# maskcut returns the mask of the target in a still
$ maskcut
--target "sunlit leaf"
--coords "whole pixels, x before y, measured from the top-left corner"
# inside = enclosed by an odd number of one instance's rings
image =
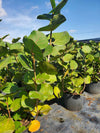
[[[37,46],[41,49],[43,49],[47,47],[48,45],[48,40],[46,36],[46,35],[39,31],[32,31],[28,38],[33,40]],[[35,45],[35,47],[36,47],[36,46]],[[34,53],[35,53],[35,52],[34,51]],[[39,54],[39,53],[38,52],[38,54]]]
[[[14,121],[10,118],[6,118],[1,121],[0,122],[0,133],[13,133],[15,129]]]
[[[10,107],[11,111],[14,112],[20,109],[21,107],[21,100],[22,99],[18,98],[14,100]]]
[[[71,70],[76,69],[77,69],[78,65],[76,61],[72,60],[70,62],[70,69],[73,69]]]
[[[60,13],[60,10],[64,7],[68,0],[62,0],[54,9],[49,12],[52,13],[56,14]]]
[[[53,31],[54,30],[65,21],[66,21],[66,19],[63,15],[59,14],[57,16],[56,14],[50,22],[49,25],[46,26],[39,29],[39,31]]]

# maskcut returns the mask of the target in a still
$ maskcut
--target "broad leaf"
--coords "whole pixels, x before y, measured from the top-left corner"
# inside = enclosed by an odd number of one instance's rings
[[[40,49],[35,43],[32,39],[30,39],[26,36],[24,36],[23,41],[25,45],[25,51],[26,51],[31,54],[34,54],[35,59],[41,61],[42,61],[43,57],[42,51]],[[40,44],[41,46],[43,42]],[[37,41],[38,43],[38,40],[34,40]],[[35,39],[37,39],[36,37]],[[40,36],[40,38],[41,38],[41,37]],[[46,46],[47,46],[47,45],[46,44]],[[42,47],[43,47],[44,46],[42,46]]]
[[[58,45],[53,47],[53,51],[52,51],[51,55],[55,56],[60,55],[60,50],[64,50],[66,48],[63,44],[63,48],[61,45]]]
[[[71,79],[74,86],[78,87],[82,85],[84,81],[85,80],[81,77],[77,78],[73,78]]]
[[[53,19],[52,18],[52,15],[50,14],[42,14],[44,15],[40,15],[36,18],[38,19],[49,20]]]
[[[5,47],[5,45],[6,47],[5,42],[3,42],[0,38],[0,46],[1,46]]]
[[[0,69],[1,69],[5,67],[7,67],[7,65],[12,63],[16,63],[16,58],[13,56],[8,56],[8,57],[1,60],[0,61]]]
[[[49,105],[45,104],[46,105],[39,104],[41,105],[37,105],[37,108],[36,106],[32,112],[31,111],[32,116],[36,116],[36,115],[38,112],[38,110],[40,114],[47,115],[50,110],[52,109]]]
[[[21,100],[22,99],[18,98],[14,100],[10,107],[11,111],[14,112],[20,109],[21,107]]]
[[[1,121],[0,122],[0,133],[13,133],[15,129],[14,121],[10,118],[6,118]]]
[[[87,60],[92,62],[94,60],[94,56],[92,54],[88,54],[86,57]]]
[[[52,8],[54,9],[56,6],[55,0],[50,0]]]
[[[57,16],[56,14],[50,22],[49,25],[46,26],[39,29],[39,31],[53,31],[54,30],[65,21],[66,21],[66,19],[63,15],[59,14],[57,14]]]
[[[82,46],[82,51],[85,53],[90,53],[92,49],[90,48],[92,47],[88,46],[84,45],[86,46]]]
[[[0,57],[7,55],[8,51],[8,49],[6,47],[0,46]]]
[[[24,68],[30,71],[34,71],[32,70],[34,69],[30,68],[29,64],[25,55],[21,54],[20,53],[17,57],[18,60]]]
[[[76,61],[72,60],[70,62],[70,69],[73,69],[71,70],[76,69],[77,69],[78,65]]]
[[[47,47],[48,45],[48,41],[46,35],[39,31],[32,31],[28,38],[33,40],[37,46],[41,49],[43,49]],[[38,54],[39,54],[39,53],[38,52]]]
[[[30,71],[32,72],[29,71],[25,73],[24,78],[24,83],[27,84],[34,84],[34,81],[31,79],[34,78],[34,72]]]
[[[32,99],[36,99],[43,100],[43,96],[42,93],[35,91],[30,91],[29,93],[29,97]]]
[[[2,91],[4,94],[8,94],[18,92],[19,91],[19,87],[13,83],[11,82],[7,82],[4,86]]]
[[[84,78],[85,85],[86,84],[90,84],[91,82],[91,76],[88,75],[88,76]]]
[[[35,100],[31,99],[28,97],[24,95],[23,95],[21,99],[21,106],[25,108],[29,108],[30,110],[34,110],[33,109],[35,105]]]
[[[93,74],[93,67],[90,67],[89,70],[88,68],[86,72],[90,74]]]
[[[68,0],[62,0],[54,9],[50,11],[50,13],[57,14],[59,14],[61,9],[64,7]]]
[[[49,78],[47,79],[45,79],[51,83],[53,83],[57,81],[57,79],[56,75],[49,75]]]
[[[43,95],[43,97],[42,101],[44,101],[48,99],[49,97],[53,95],[53,89],[51,85],[47,83],[45,83],[41,85],[41,88],[39,92]]]
[[[10,50],[14,50],[23,51],[24,49],[24,48],[21,43],[12,43],[14,44],[10,44],[9,47]]]
[[[14,43],[18,42],[21,38],[19,36],[18,38],[14,38],[12,41],[12,43]]]
[[[54,93],[57,98],[61,98],[61,91],[56,85],[54,88]]]
[[[40,72],[49,74],[53,75],[51,74],[57,74],[57,69],[51,64],[49,62],[43,61],[44,62],[40,62],[39,65]]]
[[[68,33],[69,32],[63,31],[65,32],[53,33],[52,36],[53,40],[54,38],[53,44],[56,45],[60,45],[61,46],[66,44],[70,41],[70,37]],[[50,35],[47,37],[50,38]]]
[[[74,57],[74,55],[70,54],[66,54],[63,58],[64,62],[68,62],[72,60]]]
[[[44,57],[52,53],[53,49],[53,46],[49,45],[45,48],[45,50],[43,54]]]
[[[41,74],[40,72],[36,77],[36,83],[39,84],[40,84],[49,79],[50,76],[48,74],[44,73]]]

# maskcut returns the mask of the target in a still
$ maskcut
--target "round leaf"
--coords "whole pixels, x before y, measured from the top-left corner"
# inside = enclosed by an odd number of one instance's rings
[[[10,107],[11,111],[14,112],[20,109],[21,107],[21,100],[22,99],[18,98],[14,100]]]
[[[92,47],[86,46],[82,46],[82,51],[85,53],[90,53],[92,49],[90,48]]]
[[[70,62],[70,69],[73,69],[71,70],[76,69],[77,69],[78,65],[76,61],[72,60]]]
[[[32,31],[28,38],[32,39],[38,46],[40,49],[43,49],[47,47],[48,45],[48,41],[46,35],[39,31]]]
[[[14,121],[13,120],[9,118],[6,118],[1,121],[0,122],[0,133],[13,133],[15,129]]]

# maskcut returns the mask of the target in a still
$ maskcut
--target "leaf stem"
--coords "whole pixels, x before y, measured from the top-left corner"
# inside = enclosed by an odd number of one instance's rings
[[[11,117],[10,112],[8,104],[8,96],[7,99],[7,103],[6,101],[7,107],[7,109],[8,113],[10,119]]]
[[[34,71],[34,75],[35,79],[34,81],[35,87],[36,92],[37,91],[37,87],[36,80],[36,73],[35,62],[34,53],[32,53],[33,65]]]
[[[50,41],[49,45],[52,45],[52,31],[50,31]],[[48,62],[50,62],[50,55],[48,55]]]

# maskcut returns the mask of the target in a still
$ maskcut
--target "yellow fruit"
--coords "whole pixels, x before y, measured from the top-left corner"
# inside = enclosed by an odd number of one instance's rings
[[[35,132],[39,130],[40,128],[40,122],[37,120],[33,120],[33,122],[32,120],[28,129],[30,132]]]

